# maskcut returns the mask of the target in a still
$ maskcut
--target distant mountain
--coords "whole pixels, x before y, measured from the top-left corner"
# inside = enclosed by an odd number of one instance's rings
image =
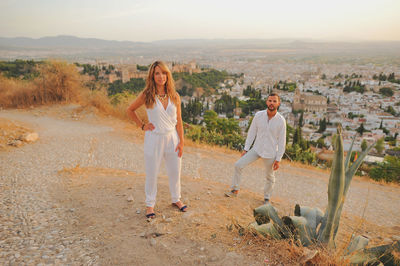
[[[23,37],[9,38],[0,37],[0,46],[7,47],[30,48],[44,48],[48,49],[57,48],[74,48],[72,49],[81,48],[91,49],[96,48],[133,48],[139,46],[143,46],[144,43],[138,42],[123,41],[105,40],[93,38],[81,38],[73,36],[63,35],[58,36],[48,37],[43,37],[38,39],[28,38]]]
[[[310,39],[192,39],[162,40],[150,42],[141,42],[106,40],[94,38],[81,38],[73,36],[61,35],[62,36],[45,37],[37,39],[21,37],[15,38],[8,38],[0,37],[0,60],[11,60],[20,58],[27,59],[38,59],[60,57],[71,60],[107,58],[112,58],[120,60],[129,60],[133,58],[141,58],[147,62],[157,58],[162,58],[169,61],[178,61],[184,58],[189,60],[194,59],[206,63],[217,58],[224,60],[228,58],[236,58],[240,60],[248,58],[259,58],[271,60],[279,60],[285,58],[289,60],[314,60],[318,58],[331,57],[334,63],[340,58],[349,62],[363,58],[373,58],[367,62],[377,62],[376,57],[382,58],[382,62],[399,61],[400,55],[400,41],[384,42],[338,42],[318,41]]]

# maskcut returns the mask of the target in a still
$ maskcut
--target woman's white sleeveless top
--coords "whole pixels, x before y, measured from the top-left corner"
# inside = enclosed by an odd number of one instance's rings
[[[168,98],[168,104],[166,109],[164,109],[163,104],[156,98],[155,103],[151,109],[145,108],[147,113],[149,122],[153,124],[156,128],[151,132],[158,134],[167,134],[171,132],[176,129],[177,119],[177,110],[175,105]]]

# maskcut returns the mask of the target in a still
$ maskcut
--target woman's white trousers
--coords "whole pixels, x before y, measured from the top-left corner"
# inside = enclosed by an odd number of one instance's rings
[[[168,133],[161,134],[150,131],[145,132],[144,150],[146,179],[145,186],[146,201],[145,202],[147,207],[154,207],[156,201],[157,189],[157,178],[162,160],[164,158],[167,173],[169,180],[169,185],[172,203],[179,202],[181,195],[180,175],[181,167],[181,159],[175,150],[179,142],[178,136],[176,130],[174,130]]]

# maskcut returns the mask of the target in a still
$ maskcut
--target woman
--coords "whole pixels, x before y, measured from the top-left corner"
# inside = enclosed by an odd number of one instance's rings
[[[166,168],[169,182],[172,204],[183,212],[187,211],[187,207],[180,201],[180,181],[181,159],[184,145],[180,98],[178,94],[175,90],[174,83],[171,73],[165,63],[161,61],[156,61],[150,67],[146,81],[146,87],[129,107],[127,111],[128,116],[145,132],[144,151],[146,180],[145,184],[146,204],[146,218],[155,218],[154,207],[156,201],[157,187],[157,178],[162,158],[166,161]],[[149,123],[144,123],[138,116],[135,111],[144,104],[145,105],[148,117]]]

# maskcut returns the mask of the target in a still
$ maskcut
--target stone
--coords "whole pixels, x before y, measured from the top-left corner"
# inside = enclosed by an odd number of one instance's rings
[[[302,265],[306,265],[304,264],[310,263],[310,261],[320,252],[317,250],[313,250],[306,248],[304,248],[304,252],[301,258],[300,259],[300,264]]]
[[[23,144],[23,142],[19,140],[13,140],[9,142],[8,145],[16,147],[21,147]]]
[[[132,196],[129,196],[127,199],[128,202],[133,202],[134,200]]]
[[[141,212],[140,208],[139,210],[138,208],[136,211],[136,214],[140,214]]]
[[[151,246],[155,246],[157,242],[156,239],[152,238],[150,240],[150,244]]]
[[[38,133],[34,132],[33,133],[29,133],[23,134],[20,138],[21,141],[28,142],[33,142],[37,141],[39,137]]]

